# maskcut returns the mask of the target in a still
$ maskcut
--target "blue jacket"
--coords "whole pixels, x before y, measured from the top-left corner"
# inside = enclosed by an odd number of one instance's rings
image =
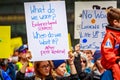
[[[12,80],[10,77],[4,70],[0,69],[0,74],[3,80]]]
[[[113,76],[111,70],[108,70],[104,71],[105,72],[101,75],[101,79],[99,80],[113,80]]]

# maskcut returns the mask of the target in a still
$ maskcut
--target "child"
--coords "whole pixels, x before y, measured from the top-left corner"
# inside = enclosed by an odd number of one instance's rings
[[[116,80],[120,80],[120,55],[119,57],[120,53],[120,9],[116,8],[112,8],[108,10],[107,15],[107,19],[109,24],[106,28],[106,32],[105,36],[101,45],[101,51],[102,55],[101,62],[102,66],[106,69],[111,69],[113,74],[113,78]]]

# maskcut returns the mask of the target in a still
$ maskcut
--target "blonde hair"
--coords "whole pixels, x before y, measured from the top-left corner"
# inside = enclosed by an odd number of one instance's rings
[[[87,67],[88,66],[88,62],[87,57],[84,53],[81,53],[81,58],[80,56],[81,59],[86,61],[85,66]]]

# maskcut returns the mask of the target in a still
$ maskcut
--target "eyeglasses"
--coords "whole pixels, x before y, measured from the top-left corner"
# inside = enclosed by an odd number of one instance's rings
[[[86,63],[86,61],[84,60],[79,62],[83,63],[81,62]]]
[[[42,69],[50,68],[50,65],[48,64],[46,65],[44,65],[39,68],[43,68]]]

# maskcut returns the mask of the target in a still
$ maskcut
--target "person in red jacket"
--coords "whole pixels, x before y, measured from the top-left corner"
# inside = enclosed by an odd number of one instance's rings
[[[106,25],[106,33],[104,37],[103,41],[101,45],[101,52],[102,56],[101,61],[102,66],[106,69],[111,69],[113,74],[113,78],[116,80],[120,80],[120,9],[118,8],[112,8],[108,10],[107,15],[107,19],[109,24],[108,25],[107,27]]]

